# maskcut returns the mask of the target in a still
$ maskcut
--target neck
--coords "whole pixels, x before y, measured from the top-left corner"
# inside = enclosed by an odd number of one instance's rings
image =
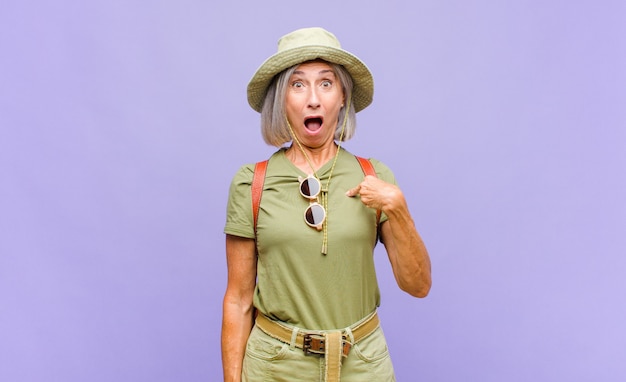
[[[295,142],[286,150],[285,154],[292,163],[306,173],[311,173],[312,171],[316,171],[329,161],[333,160],[339,149],[334,141],[328,145],[318,148],[313,148],[302,146],[302,150]],[[303,149],[306,153],[306,156],[303,152]],[[314,169],[310,169],[312,165]]]

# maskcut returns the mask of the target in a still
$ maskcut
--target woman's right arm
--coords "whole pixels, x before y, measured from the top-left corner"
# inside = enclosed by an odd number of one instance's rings
[[[242,364],[247,340],[253,325],[253,296],[256,282],[257,262],[255,240],[230,235],[226,235],[226,249],[228,273],[228,281],[223,303],[222,335],[221,339],[224,382],[237,382],[241,381]]]

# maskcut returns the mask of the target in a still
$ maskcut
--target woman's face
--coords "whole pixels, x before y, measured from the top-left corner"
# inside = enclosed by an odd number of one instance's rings
[[[289,79],[286,97],[286,107],[287,117],[298,139],[305,146],[312,148],[320,148],[333,142],[339,113],[344,101],[344,95],[340,81],[329,64],[322,61],[314,61],[300,64]]]

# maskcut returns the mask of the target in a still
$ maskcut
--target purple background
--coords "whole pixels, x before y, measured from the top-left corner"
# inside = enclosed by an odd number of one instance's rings
[[[345,146],[356,154],[378,158],[394,170],[432,257],[434,286],[427,299],[412,299],[396,287],[382,247],[376,253],[383,299],[381,313],[399,381],[622,381],[626,379],[626,42],[626,3],[622,1],[387,1],[369,5],[363,1],[296,3],[285,1],[244,2],[176,1],[41,1],[3,0],[0,10],[0,381],[217,381],[221,379],[219,340],[222,298],[226,276],[223,229],[228,184],[239,165],[264,159],[274,150],[261,142],[258,115],[248,107],[244,88],[258,65],[276,50],[276,39],[295,28],[320,25],[336,33],[343,45],[368,63],[377,82],[374,105],[359,114],[358,135]]]

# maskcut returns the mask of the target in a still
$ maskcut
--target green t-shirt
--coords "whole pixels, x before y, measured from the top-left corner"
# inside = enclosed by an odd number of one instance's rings
[[[365,178],[357,159],[344,149],[340,150],[329,188],[327,216],[328,232],[327,256],[322,254],[323,232],[308,226],[304,220],[304,212],[310,202],[299,193],[299,176],[304,177],[308,175],[296,167],[284,154],[285,150],[280,148],[269,160],[259,211],[257,226],[257,247],[259,254],[257,268],[257,283],[254,296],[254,305],[262,313],[275,319],[306,329],[338,329],[347,327],[371,313],[380,303],[380,295],[374,267],[373,252],[377,237],[376,226],[376,211],[362,204],[359,197],[347,197],[345,192],[359,184]],[[233,178],[230,189],[224,233],[247,238],[255,238],[251,199],[251,187],[254,165],[250,164],[242,167]],[[379,161],[370,159],[380,179],[395,184],[395,179],[390,169]],[[316,172],[325,188],[332,165],[332,159]],[[388,218],[382,213],[381,224]]]

